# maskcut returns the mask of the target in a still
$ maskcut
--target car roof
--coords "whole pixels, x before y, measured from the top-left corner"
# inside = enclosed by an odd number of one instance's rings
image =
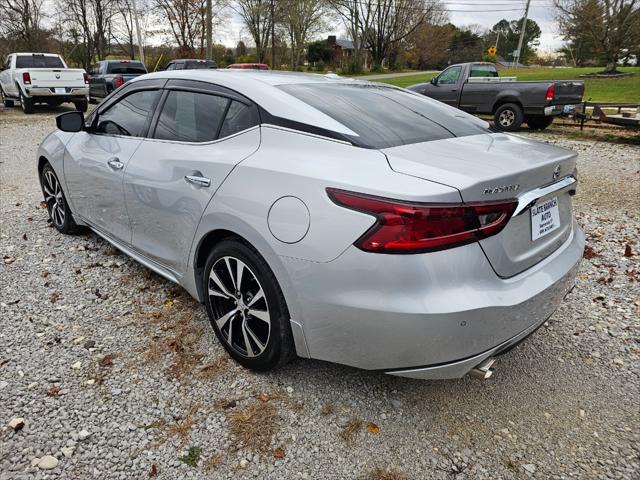
[[[153,78],[160,79],[175,79],[199,81],[211,83],[233,90],[258,104],[272,115],[307,124],[344,134],[358,136],[353,131],[334,119],[277,87],[281,85],[304,84],[374,84],[366,81],[344,78],[331,73],[326,75],[266,70],[249,70],[217,69],[215,70],[180,70],[156,72],[138,77],[130,82],[135,82]],[[390,88],[396,88],[385,84],[375,84]]]

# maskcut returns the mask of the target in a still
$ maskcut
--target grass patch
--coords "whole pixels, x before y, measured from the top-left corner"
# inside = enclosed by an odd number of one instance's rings
[[[356,434],[361,430],[364,424],[363,420],[357,417],[352,417],[347,424],[340,433],[340,436],[345,442],[349,448],[353,443],[353,439]]]
[[[173,423],[169,425],[165,428],[165,432],[169,435],[178,435],[184,444],[188,439],[190,433],[196,422],[195,417],[200,407],[196,404],[190,406],[185,415],[184,418],[178,419]]]
[[[553,80],[568,80],[573,79],[585,81],[585,90],[584,99],[596,102],[605,102],[628,103],[640,102],[640,67],[622,67],[618,69],[623,72],[634,72],[634,76],[618,78],[578,78],[582,75],[603,71],[603,67],[591,67],[587,68],[541,68],[519,69],[500,69],[500,76],[515,76],[522,81]],[[437,74],[420,75],[381,79],[377,81],[401,87],[405,87],[419,83],[427,82]]]
[[[386,468],[376,467],[367,474],[367,480],[405,480],[408,478],[405,473],[400,470],[392,468]]]
[[[271,439],[278,429],[278,415],[275,406],[270,402],[253,401],[248,406],[231,411],[227,416],[229,427],[229,431],[234,440],[237,449],[245,448],[262,453],[267,453],[270,449]]]
[[[196,467],[200,457],[201,451],[200,447],[189,447],[187,456],[180,457],[177,459],[192,467]]]

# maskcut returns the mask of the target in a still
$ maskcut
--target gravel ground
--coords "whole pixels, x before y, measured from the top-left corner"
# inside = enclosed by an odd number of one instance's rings
[[[31,116],[0,110],[0,256],[0,478],[87,479],[174,478],[368,478],[372,479],[639,478],[640,312],[640,147],[537,137],[579,151],[580,188],[575,200],[577,215],[587,234],[588,246],[576,287],[549,322],[521,346],[501,358],[495,376],[489,380],[418,381],[362,371],[318,361],[298,360],[272,374],[254,374],[229,361],[208,326],[204,310],[181,290],[119,253],[92,234],[62,236],[48,225],[34,166],[37,145],[53,126],[53,111],[44,111]]]

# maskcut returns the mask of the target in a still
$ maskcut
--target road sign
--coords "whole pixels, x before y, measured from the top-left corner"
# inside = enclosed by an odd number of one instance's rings
[[[492,56],[495,56],[497,52],[497,49],[495,47],[492,47],[488,48],[488,54]]]

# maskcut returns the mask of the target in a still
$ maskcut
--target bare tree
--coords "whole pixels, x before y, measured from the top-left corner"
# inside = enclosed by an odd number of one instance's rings
[[[130,0],[119,0],[117,6],[117,14],[114,19],[113,36],[114,40],[122,50],[124,52],[133,60],[135,57],[135,22],[133,8]]]
[[[637,48],[640,43],[640,30],[637,26],[640,22],[640,0],[554,0],[556,7],[559,11],[558,20],[561,30],[566,38],[573,41],[583,39],[600,49],[606,63],[606,72],[615,72],[618,61],[623,55],[625,50]]]
[[[292,70],[297,70],[301,63],[302,56],[306,45],[309,38],[319,31],[324,25],[324,18],[327,13],[327,6],[325,1],[321,0],[281,0],[281,9],[282,13],[280,22],[290,42],[290,50],[291,58],[290,65]]]
[[[364,32],[370,31],[373,19],[373,12],[376,7],[378,0],[327,0],[329,5],[342,21],[353,44],[354,48],[350,67],[351,73],[356,73],[362,69],[362,53],[364,42]]]
[[[273,0],[236,0],[234,8],[241,17],[255,43],[258,62],[264,63],[266,59],[267,48],[271,37],[272,27],[274,20],[274,15],[272,15]]]
[[[0,0],[0,35],[12,40],[16,48],[34,51],[40,50],[43,46],[43,42],[46,40],[47,34],[42,27],[43,8],[44,0]]]

